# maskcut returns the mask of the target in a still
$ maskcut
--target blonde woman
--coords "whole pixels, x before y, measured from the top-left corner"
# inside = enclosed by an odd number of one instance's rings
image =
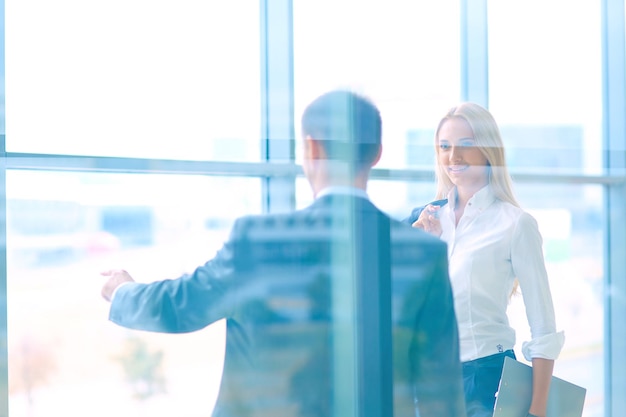
[[[515,332],[509,324],[506,312],[510,295],[520,286],[533,339],[522,344],[522,354],[533,366],[533,393],[528,415],[544,417],[546,413],[548,392],[554,364],[564,342],[563,332],[557,332],[553,305],[542,250],[542,240],[535,219],[520,208],[512,191],[511,181],[505,162],[504,149],[498,126],[490,113],[478,104],[467,102],[451,108],[439,124],[435,135],[437,192],[436,201],[424,207],[417,207],[405,221],[440,237],[448,244],[449,266],[459,330],[460,352],[463,370],[466,404],[469,417],[492,416],[505,356],[514,358]]]

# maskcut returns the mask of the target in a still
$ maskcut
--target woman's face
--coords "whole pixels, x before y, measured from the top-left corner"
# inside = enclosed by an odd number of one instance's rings
[[[445,121],[440,128],[437,140],[438,151],[437,154],[438,162],[444,170],[451,181],[458,188],[471,188],[475,191],[483,187],[488,184],[488,161],[476,145],[473,132],[469,125],[464,119],[458,118],[452,118]]]

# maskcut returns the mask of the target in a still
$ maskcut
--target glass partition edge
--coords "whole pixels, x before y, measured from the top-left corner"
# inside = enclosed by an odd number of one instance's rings
[[[0,415],[8,416],[8,377],[7,334],[7,262],[6,239],[6,174],[5,119],[5,4],[4,0],[0,0],[0,313]]]
[[[626,215],[624,208],[626,201],[626,186],[622,184],[607,187],[604,204],[606,213],[604,234],[606,242],[605,261],[606,276],[604,281],[605,293],[605,384],[606,388],[605,403],[605,416],[623,416],[626,412],[626,402],[621,394],[626,386],[626,360],[623,353],[626,348],[626,323],[623,319],[626,313],[626,260],[622,255],[626,246]],[[602,0],[602,41],[603,93],[604,166],[607,173],[622,172],[626,167],[626,122],[623,117],[626,112],[626,39],[625,9],[623,0]]]

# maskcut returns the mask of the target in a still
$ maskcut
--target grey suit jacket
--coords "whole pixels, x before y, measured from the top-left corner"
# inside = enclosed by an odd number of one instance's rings
[[[127,328],[169,333],[192,332],[225,317],[227,325],[225,364],[214,416],[344,416],[348,407],[356,407],[358,416],[387,416],[456,417],[465,416],[456,322],[448,274],[446,245],[438,239],[391,219],[366,199],[346,195],[330,195],[318,199],[308,208],[288,214],[244,217],[236,220],[229,239],[215,257],[189,275],[148,284],[136,283],[120,287],[111,305],[110,320]]]

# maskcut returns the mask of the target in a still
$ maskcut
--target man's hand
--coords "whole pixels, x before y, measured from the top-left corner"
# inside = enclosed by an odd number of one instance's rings
[[[101,273],[102,276],[109,277],[105,283],[102,288],[101,293],[104,299],[110,302],[112,298],[114,291],[118,287],[122,284],[128,282],[135,282],[133,278],[129,275],[127,271],[123,270],[111,270],[102,272]]]

